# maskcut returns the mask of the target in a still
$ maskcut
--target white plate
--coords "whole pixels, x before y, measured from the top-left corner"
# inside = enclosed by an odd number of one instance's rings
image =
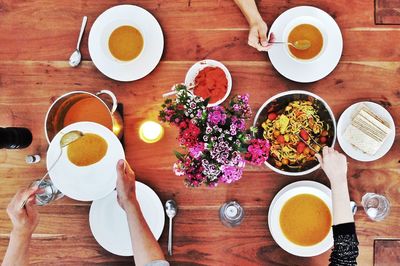
[[[268,224],[270,232],[273,238],[278,245],[287,252],[297,256],[308,257],[319,255],[331,248],[333,244],[333,239],[332,228],[329,232],[325,239],[318,243],[312,246],[303,246],[297,245],[289,241],[284,235],[281,229],[279,222],[280,213],[283,206],[288,200],[294,196],[301,194],[311,194],[320,198],[330,208],[332,216],[331,190],[318,182],[310,181],[299,181],[288,185],[278,192],[271,203],[268,214]]]
[[[365,162],[372,161],[376,160],[384,156],[391,148],[394,142],[395,138],[395,125],[392,117],[386,109],[380,105],[372,102],[360,102],[352,105],[345,110],[342,114],[338,122],[337,129],[337,135],[338,141],[342,149],[347,155],[356,160]],[[351,124],[353,114],[359,109],[359,106],[365,104],[371,111],[389,123],[391,130],[388,137],[378,151],[373,155],[369,155],[363,152],[352,145],[343,137],[347,127]]]
[[[122,256],[131,256],[133,255],[129,229],[125,211],[120,207],[117,201],[117,192],[115,190],[105,198],[93,202],[90,209],[89,218],[90,227],[93,235],[98,243],[106,250],[114,254]],[[138,201],[145,219],[151,230],[155,238],[158,239],[161,235],[164,227],[165,219],[163,206],[157,194],[148,186],[140,182],[136,181],[136,193]]]
[[[304,83],[317,81],[323,78],[333,71],[340,59],[343,47],[343,41],[340,29],[334,19],[326,12],[314,7],[306,6],[300,6],[288,10],[283,13],[275,20],[270,29],[270,32],[273,32],[277,41],[287,41],[287,37],[292,29],[299,24],[311,24],[319,28],[324,38],[324,44],[321,52],[317,57],[312,60],[296,60],[290,54],[287,45],[278,44],[273,46],[268,52],[270,60],[272,64],[280,74],[291,80]]]
[[[76,200],[85,201],[90,201],[102,198],[112,192],[116,185],[117,174],[116,167],[118,160],[125,158],[124,150],[120,142],[113,132],[101,125],[91,122],[79,122],[70,125],[61,130],[53,139],[49,147],[47,154],[47,169],[49,169],[57,158],[60,152],[60,139],[64,134],[73,130],[78,130],[84,133],[94,133],[104,138],[108,145],[107,151],[104,157],[97,163],[83,167],[78,167],[70,162],[67,155],[67,147],[63,149],[61,157],[54,167],[49,173],[51,179],[56,187],[65,195]]]
[[[301,90],[289,90],[291,91],[286,91],[279,93],[272,97],[267,100],[258,110],[253,123],[253,127],[258,127],[257,123],[264,109],[272,102],[282,97],[286,97],[292,95],[305,95],[310,96],[316,99],[322,103],[328,112],[332,120],[334,134],[332,143],[331,147],[334,147],[336,139],[337,132],[336,125],[336,121],[333,113],[330,107],[327,102],[317,95],[313,93],[307,91]],[[320,163],[316,164],[313,168],[299,172],[291,172],[280,169],[272,165],[267,161],[265,161],[265,165],[277,173],[290,176],[300,176],[312,173],[313,172],[320,168]]]
[[[100,71],[109,78],[120,81],[132,81],[142,78],[150,73],[158,64],[162,55],[164,44],[163,32],[158,22],[151,13],[140,7],[132,5],[119,5],[111,8],[105,11],[97,18],[92,27],[89,36],[89,51],[93,62]],[[114,29],[124,25],[129,25],[135,27],[141,32],[144,40],[144,46],[140,55],[133,60],[126,62],[120,61],[113,57],[109,50],[108,45],[109,37]]]
[[[188,71],[185,78],[185,85],[188,87],[193,85],[196,77],[200,71],[206,67],[218,67],[223,70],[226,76],[227,80],[227,91],[223,98],[218,101],[214,103],[208,104],[208,107],[216,106],[219,105],[225,101],[229,95],[231,91],[232,87],[232,78],[230,73],[226,66],[224,65],[220,62],[215,60],[210,59],[206,59],[201,61],[200,61],[191,66],[191,67]]]

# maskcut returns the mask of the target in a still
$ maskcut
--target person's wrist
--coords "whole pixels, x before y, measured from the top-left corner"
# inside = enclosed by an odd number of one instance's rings
[[[19,228],[13,228],[10,235],[17,240],[28,241],[30,240],[32,236],[32,232],[27,230],[17,229]]]
[[[251,27],[261,24],[265,23],[261,16],[259,15],[251,17],[248,20],[248,22],[250,26]]]
[[[334,179],[330,179],[330,183],[332,188],[340,189],[341,188],[346,189],[348,188],[347,179],[346,177],[335,177]]]
[[[124,203],[125,209],[126,211],[133,210],[139,208],[139,204],[135,196],[134,198],[132,198],[128,200]]]

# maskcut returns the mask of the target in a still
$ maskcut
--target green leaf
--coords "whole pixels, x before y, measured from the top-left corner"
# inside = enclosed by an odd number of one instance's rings
[[[179,160],[183,161],[184,159],[184,155],[181,153],[175,150],[174,149],[174,153],[178,160]]]
[[[204,102],[204,106],[206,106],[206,108],[211,98],[209,97],[205,99]]]

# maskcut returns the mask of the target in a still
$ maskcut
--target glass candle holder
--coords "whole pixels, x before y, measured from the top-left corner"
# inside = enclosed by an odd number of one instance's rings
[[[373,193],[366,193],[362,198],[362,204],[367,215],[371,220],[377,221],[381,221],[383,220],[389,215],[390,211],[390,202],[385,196]]]
[[[223,204],[220,209],[220,219],[223,224],[228,227],[235,227],[241,224],[243,220],[244,216],[244,211],[243,209],[238,202],[234,201],[230,201]]]
[[[140,139],[147,143],[154,143],[158,141],[162,138],[164,134],[164,130],[162,126],[158,123],[153,121],[146,121],[140,126],[139,131],[139,135]]]

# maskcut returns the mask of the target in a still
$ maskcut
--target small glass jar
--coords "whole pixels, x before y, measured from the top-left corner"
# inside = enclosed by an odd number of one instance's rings
[[[371,220],[377,221],[381,221],[383,220],[389,215],[390,211],[390,202],[385,196],[373,193],[366,193],[362,198],[362,204],[367,215]]]
[[[54,185],[50,178],[46,178],[40,183],[39,188],[39,192],[36,193],[36,205],[41,206],[46,205],[53,201],[57,200],[63,197],[64,196]],[[41,180],[35,180],[31,185],[31,187],[37,186],[40,181]]]
[[[220,219],[223,224],[228,227],[235,227],[241,224],[243,220],[244,216],[244,211],[243,209],[238,202],[234,201],[230,201],[223,204],[220,209],[219,213],[220,215]]]

